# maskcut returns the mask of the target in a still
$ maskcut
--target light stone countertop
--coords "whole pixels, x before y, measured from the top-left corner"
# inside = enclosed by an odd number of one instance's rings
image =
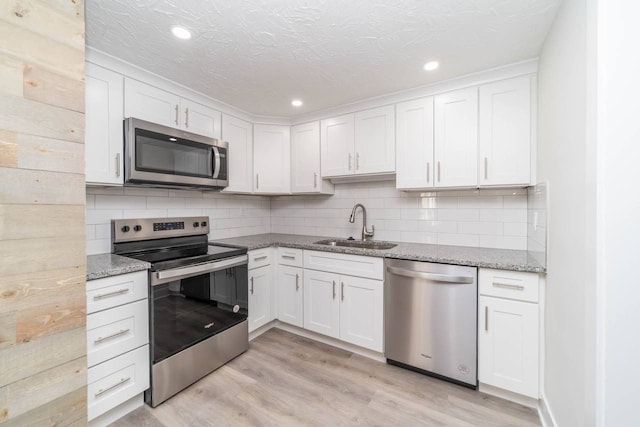
[[[394,242],[397,246],[388,250],[377,250],[342,247],[314,244],[314,242],[332,238],[324,236],[309,236],[271,233],[215,240],[209,242],[245,247],[249,250],[259,249],[272,246],[276,246],[350,254],[399,259],[491,268],[506,270],[540,273],[545,273],[547,269],[523,250],[513,250],[456,246]]]
[[[87,281],[134,272],[149,269],[152,265],[147,262],[112,254],[100,254],[98,255],[89,255],[87,258],[87,268],[86,279]]]

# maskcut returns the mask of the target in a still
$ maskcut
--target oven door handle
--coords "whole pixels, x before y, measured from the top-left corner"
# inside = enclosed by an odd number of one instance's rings
[[[246,255],[245,255],[217,261],[203,263],[189,266],[155,272],[151,277],[151,285],[154,286],[168,282],[198,275],[204,274],[248,264],[248,256]]]

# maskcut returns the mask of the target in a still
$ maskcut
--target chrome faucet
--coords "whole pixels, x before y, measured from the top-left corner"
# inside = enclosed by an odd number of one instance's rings
[[[373,225],[370,232],[368,231],[366,225],[366,209],[363,205],[358,203],[353,208],[349,220],[350,224],[355,222],[355,215],[358,207],[360,207],[362,211],[363,218],[362,239],[364,242],[369,238],[374,236],[375,227]]]

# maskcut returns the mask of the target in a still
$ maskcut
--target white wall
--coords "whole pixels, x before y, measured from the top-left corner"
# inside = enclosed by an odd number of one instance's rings
[[[593,384],[586,379],[590,372],[593,376],[595,366],[591,364],[591,342],[595,334],[590,320],[596,313],[587,312],[589,289],[593,282],[588,280],[586,272],[593,262],[586,248],[590,234],[596,231],[587,227],[587,210],[590,206],[592,188],[587,187],[587,0],[565,0],[548,35],[539,58],[538,81],[538,180],[548,182],[548,231],[545,330],[545,388],[543,394],[549,409],[558,426],[593,426],[593,416],[588,414],[587,402],[593,402]]]

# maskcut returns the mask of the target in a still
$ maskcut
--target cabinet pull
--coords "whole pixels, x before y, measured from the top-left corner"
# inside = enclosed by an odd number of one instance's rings
[[[352,155],[350,152],[348,155],[348,170],[351,170],[352,168]]]
[[[341,301],[344,301],[344,284],[345,283],[341,282]]]
[[[488,178],[488,159],[486,156],[484,159],[484,179],[487,180]]]
[[[266,257],[268,256],[262,256],[258,257],[256,257],[255,256],[254,261],[260,261],[268,258]]]
[[[520,285],[516,285],[505,283],[498,282],[494,282],[492,283],[493,287],[510,289],[517,290],[521,291],[524,290],[524,286]]]
[[[259,174],[256,174],[256,189],[259,189]]]
[[[250,293],[253,294],[254,294],[254,279],[252,276],[250,279]]]
[[[359,170],[359,154],[360,153],[356,152],[355,165],[356,170]]]
[[[120,386],[125,383],[131,380],[131,376],[126,378],[122,378],[116,383],[108,387],[101,389],[100,389],[96,392],[94,396],[97,397],[115,388]]]
[[[440,166],[440,161],[438,161],[437,164],[437,177],[439,183],[441,181]]]
[[[295,260],[295,256],[287,255],[282,255],[282,258],[287,259]]]
[[[314,173],[314,188],[317,188],[317,173]]]
[[[110,335],[103,337],[99,337],[93,341],[96,345],[110,339],[123,335],[130,331],[130,329],[128,328],[119,331]]]
[[[335,281],[336,280],[332,281],[333,287],[333,298],[335,301],[336,295],[336,283]]]
[[[179,124],[179,106],[180,105],[176,104],[175,109],[175,123],[177,127]]]
[[[426,167],[426,182],[429,183],[430,179],[430,162],[427,162]]]
[[[189,126],[189,108],[186,108],[185,111],[185,127],[188,128]]]
[[[116,177],[120,177],[121,173],[120,160],[120,153],[117,153],[115,158],[116,166]]]
[[[488,331],[488,306],[485,306],[485,331]]]
[[[300,290],[299,289],[299,275],[297,274],[295,275],[296,279],[296,291]]]
[[[116,296],[128,293],[130,289],[126,288],[125,288],[114,291],[102,294],[98,294],[93,296],[94,301],[102,299]]]

